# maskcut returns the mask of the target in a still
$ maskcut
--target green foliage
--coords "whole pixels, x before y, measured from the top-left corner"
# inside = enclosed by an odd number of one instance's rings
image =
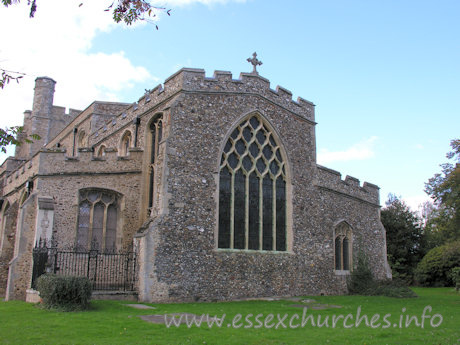
[[[82,310],[89,308],[92,290],[91,282],[85,277],[61,276],[53,274],[44,274],[38,278],[37,284],[37,288],[40,293],[44,307],[48,309],[56,309],[65,311]]]
[[[418,265],[416,271],[416,278],[419,283],[424,286],[452,286],[453,282],[452,269],[456,267],[460,266],[460,241],[456,241],[432,249],[427,253]]]
[[[367,295],[380,296],[384,296],[396,298],[409,298],[418,297],[416,293],[409,288],[403,280],[393,278],[393,280],[383,280],[374,282],[375,286],[368,291]]]
[[[451,276],[456,288],[456,291],[459,291],[460,289],[460,267],[456,267],[451,270]]]
[[[386,233],[388,260],[395,278],[403,280],[410,285],[413,281],[414,271],[418,263],[423,256],[423,241],[422,230],[420,226],[420,220],[416,214],[400,199],[390,194],[386,206],[381,212],[381,221],[385,228]]]
[[[351,294],[366,294],[365,291],[369,290],[372,286],[374,280],[373,275],[369,267],[367,259],[363,253],[359,251],[358,255],[357,266],[352,271],[347,282],[348,292]]]
[[[30,143],[34,140],[39,140],[40,136],[36,134],[33,134],[28,137],[24,135],[22,126],[14,126],[9,128],[1,129],[0,127],[0,150],[6,154],[6,147],[9,145],[13,145],[20,146],[23,142]]]
[[[448,152],[446,158],[454,160],[454,162],[441,164],[442,172],[429,179],[428,183],[425,184],[425,192],[431,196],[434,201],[437,208],[431,219],[427,222],[426,231],[432,242],[437,245],[451,241],[460,239],[460,139],[451,140],[452,151]]]
[[[376,280],[373,276],[368,264],[368,260],[361,251],[358,255],[358,260],[357,267],[352,271],[347,283],[348,290],[349,294],[372,296],[383,296],[399,298],[414,297],[418,297],[415,293],[405,285],[404,281],[400,280]]]

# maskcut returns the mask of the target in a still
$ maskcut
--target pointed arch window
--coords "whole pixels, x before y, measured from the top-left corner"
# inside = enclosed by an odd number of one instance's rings
[[[86,134],[84,130],[81,130],[79,134],[78,141],[78,148],[82,148],[87,146]]]
[[[149,149],[150,151],[150,163],[148,176],[149,182],[148,209],[147,214],[151,215],[152,210],[155,206],[157,190],[157,181],[159,174],[159,166],[158,162],[159,150],[159,145],[162,139],[163,135],[163,117],[161,114],[154,118],[149,127],[150,137]]]
[[[109,252],[116,250],[117,226],[117,222],[119,210],[119,198],[116,192],[105,190],[81,190],[79,197],[79,206],[77,236],[76,240],[78,248],[87,249],[95,249]]]
[[[286,212],[286,168],[280,147],[272,132],[258,115],[252,115],[240,123],[233,131],[226,142],[221,156],[219,184],[219,215],[218,248],[241,249],[275,251],[287,251]]]
[[[8,232],[8,228],[7,226],[8,222],[9,206],[10,206],[8,201],[7,201],[2,205],[2,209],[0,221],[0,256],[5,253],[7,247],[9,247],[7,243],[9,238],[7,237],[12,236],[6,232]]]
[[[121,156],[128,156],[129,154],[129,149],[131,146],[132,142],[131,133],[130,131],[127,131],[123,134],[120,145],[119,154]]]
[[[106,149],[105,145],[101,145],[98,150],[97,153],[97,157],[101,158],[105,156],[106,154]]]
[[[351,269],[352,255],[352,229],[345,221],[336,226],[335,233],[334,245],[335,249],[335,270],[342,271],[348,271]]]

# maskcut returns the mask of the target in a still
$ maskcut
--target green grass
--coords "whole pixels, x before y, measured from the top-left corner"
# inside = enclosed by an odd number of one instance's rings
[[[343,306],[339,309],[331,308],[323,310],[308,310],[307,315],[313,315],[316,321],[320,314],[322,322],[329,315],[329,327],[312,327],[310,322],[303,328],[289,329],[289,320],[295,313],[302,317],[302,309],[290,306],[299,303],[285,300],[277,301],[260,301],[172,304],[150,304],[158,309],[152,310],[140,310],[122,306],[129,302],[115,301],[91,301],[92,309],[85,312],[55,312],[41,309],[34,305],[18,301],[0,302],[0,344],[262,344],[460,344],[460,294],[451,288],[414,288],[419,298],[396,299],[387,297],[361,296],[311,296],[319,303]],[[210,329],[205,325],[189,328],[184,324],[178,328],[144,322],[137,315],[176,313],[182,312],[222,316],[227,314],[222,328],[214,327]],[[371,318],[375,314],[392,314],[387,318],[391,323],[391,327],[383,328],[384,322],[377,328],[366,327],[363,321],[359,327],[343,328],[343,319],[332,329],[331,316],[353,314],[353,320],[348,320],[347,324],[353,324],[358,307],[361,307],[361,315],[366,314]],[[277,323],[276,314],[289,314],[286,324],[287,328],[254,328],[255,322],[254,315],[251,319],[253,327],[249,329],[244,329],[244,317],[248,314],[274,314],[274,323]],[[437,327],[431,327],[429,319],[425,319],[424,329],[413,324],[406,328],[404,324],[406,315],[415,316],[420,320],[423,310],[427,305],[433,308],[430,315],[441,314],[444,321]],[[238,312],[243,315],[243,327],[236,329],[226,326]],[[399,328],[399,317],[403,314],[403,327]]]

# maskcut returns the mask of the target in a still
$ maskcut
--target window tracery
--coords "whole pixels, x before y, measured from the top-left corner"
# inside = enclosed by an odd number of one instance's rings
[[[219,185],[219,215],[218,248],[282,251],[287,251],[286,212],[286,167],[280,148],[273,134],[258,115],[252,115],[240,123],[232,132],[227,140],[221,155]]]
[[[80,191],[77,236],[76,242],[77,246],[86,249],[94,249],[106,251],[113,251],[116,249],[117,227],[117,221],[119,209],[119,198],[116,193],[106,190],[98,190],[91,189]]]

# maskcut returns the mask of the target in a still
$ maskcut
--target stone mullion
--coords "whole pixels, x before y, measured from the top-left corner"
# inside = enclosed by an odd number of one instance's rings
[[[343,236],[340,236],[340,269],[342,270],[344,269],[343,254]]]
[[[245,223],[245,249],[249,249],[249,175],[245,174]]]
[[[259,250],[263,250],[263,180],[262,176],[259,176]]]
[[[93,225],[94,207],[95,203],[91,203],[90,210],[89,224],[88,233],[88,240],[87,247],[88,245],[90,250],[93,238],[92,240]],[[89,199],[88,202],[90,202]]]
[[[102,229],[102,244],[101,242],[99,249],[100,247],[103,252],[105,249],[106,229],[107,225],[107,212],[108,208],[106,204],[104,202],[104,211]]]
[[[276,179],[271,178],[272,182],[272,248],[275,252],[276,250]]]
[[[230,203],[230,249],[234,249],[234,195],[235,191],[234,189],[235,173],[233,169],[231,169],[231,184],[230,188],[231,192]]]

